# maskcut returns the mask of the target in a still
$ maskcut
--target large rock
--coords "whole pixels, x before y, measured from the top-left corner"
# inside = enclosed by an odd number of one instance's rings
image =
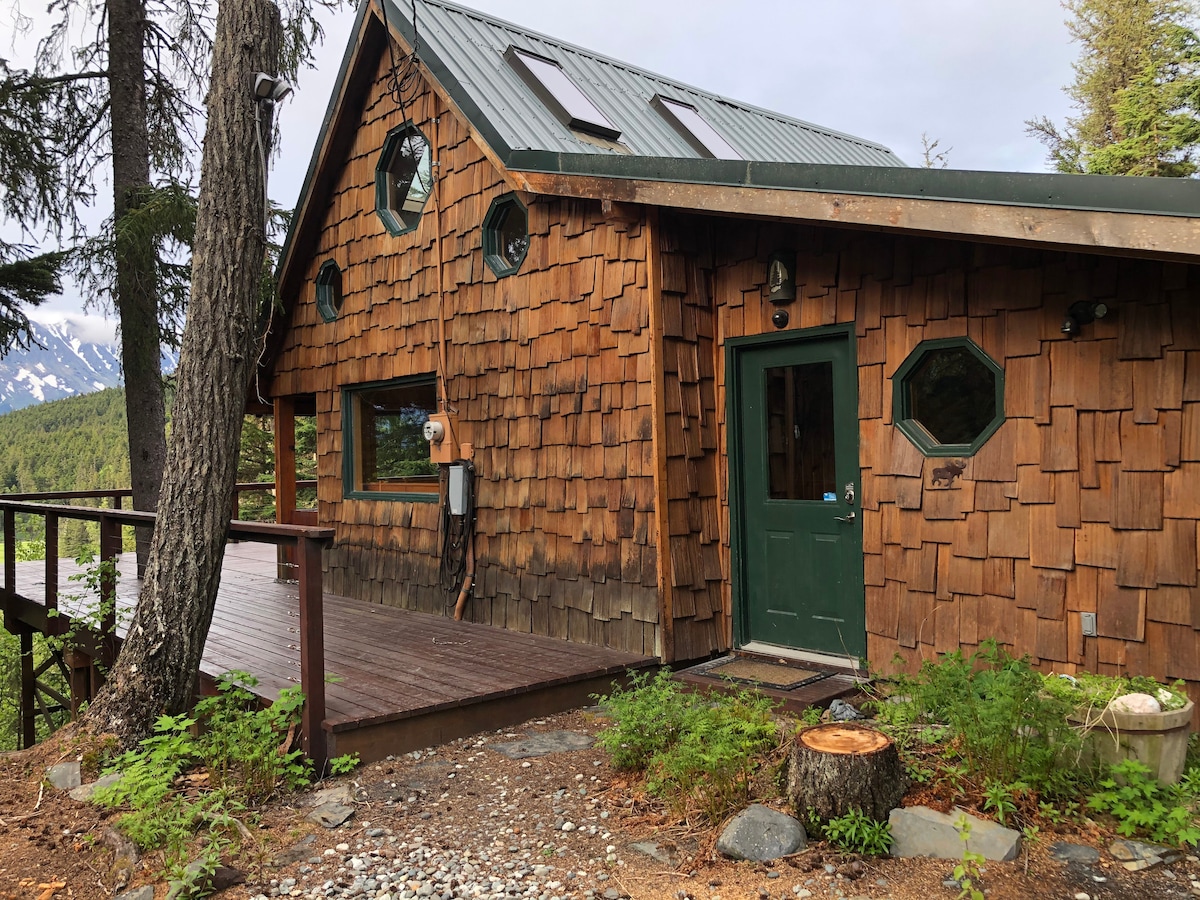
[[[987,860],[1007,861],[1015,859],[1021,850],[1021,834],[990,821],[977,818],[957,809],[949,815],[924,807],[892,809],[889,818],[893,843],[890,854],[894,857],[930,857],[948,859],[961,859],[965,851],[981,854]],[[962,838],[962,822],[964,817],[969,825],[969,837],[965,842]]]
[[[729,858],[765,862],[796,852],[806,847],[806,833],[801,823],[794,818],[762,805],[756,804],[749,807],[733,819],[722,833],[716,845],[718,851]]]
[[[81,786],[81,767],[79,761],[71,761],[54,765],[47,769],[46,779],[52,786],[61,790],[68,791]]]
[[[81,802],[90,802],[96,792],[102,788],[112,786],[121,780],[122,774],[114,772],[104,775],[96,781],[81,785],[70,790],[69,795],[71,799]]]

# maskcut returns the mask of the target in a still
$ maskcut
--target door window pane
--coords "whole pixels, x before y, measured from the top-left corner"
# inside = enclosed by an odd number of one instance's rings
[[[833,369],[830,361],[764,369],[767,425],[768,485],[770,499],[819,501],[836,489],[834,445]]]

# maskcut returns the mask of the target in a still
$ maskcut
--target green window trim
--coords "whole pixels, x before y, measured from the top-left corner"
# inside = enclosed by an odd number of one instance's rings
[[[428,461],[428,445],[422,434],[424,423],[436,409],[436,376],[431,373],[391,380],[365,383],[342,388],[342,403],[343,497],[347,499],[364,499],[434,503],[440,500],[440,471],[437,465]],[[387,450],[394,455],[393,466],[423,470],[421,474],[402,474],[395,472],[379,472],[380,435],[385,432],[396,439]],[[359,430],[374,421],[376,427],[372,436],[364,436]],[[380,427],[381,420],[388,420],[386,430]],[[407,404],[402,406],[395,402],[406,400]]]
[[[486,262],[498,278],[514,274],[519,270],[527,255],[529,242],[528,211],[524,203],[513,193],[494,198],[484,219],[483,230],[483,250]]]
[[[317,274],[315,284],[315,295],[317,309],[323,321],[327,323],[333,322],[337,317],[341,309],[343,297],[342,290],[342,270],[334,260],[330,259],[322,263]]]
[[[1004,422],[1004,370],[968,337],[957,337],[927,340],[919,344],[897,369],[893,376],[893,420],[896,427],[927,457],[972,457]],[[975,435],[970,441],[942,442],[922,423],[915,396],[920,386],[916,381],[928,372],[927,365],[938,351],[966,351],[966,355],[955,354],[969,364],[975,363],[975,374],[993,382],[989,392],[986,383],[974,385],[976,396],[992,395],[992,414],[985,422],[979,421],[970,426]],[[954,397],[952,389],[948,394]]]
[[[386,230],[394,237],[416,230],[432,188],[432,169],[431,148],[423,132],[410,121],[389,131],[385,139],[375,171],[376,202],[375,210]]]

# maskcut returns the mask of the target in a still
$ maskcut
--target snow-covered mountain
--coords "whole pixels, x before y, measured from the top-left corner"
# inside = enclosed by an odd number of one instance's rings
[[[119,344],[114,340],[94,337],[96,329],[81,318],[65,316],[54,321],[30,323],[36,343],[28,350],[14,349],[0,359],[0,414],[42,402],[96,391],[122,384]],[[163,372],[173,371],[177,363],[176,354],[163,348]]]

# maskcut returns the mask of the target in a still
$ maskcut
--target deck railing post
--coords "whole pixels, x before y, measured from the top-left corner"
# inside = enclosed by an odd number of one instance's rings
[[[16,592],[16,564],[15,511],[11,509],[4,509],[3,514],[4,570],[4,589],[9,592]]]
[[[59,514],[47,512],[45,516],[45,605],[47,610],[57,610],[58,606],[59,576],[59,562],[58,558],[59,540]],[[54,630],[54,622],[49,627]]]
[[[100,554],[102,562],[107,564],[100,580],[100,598],[102,614],[100,628],[103,651],[100,663],[105,666],[111,665],[116,656],[116,612],[117,606],[116,583],[116,569],[117,561],[122,551],[122,532],[120,522],[105,515],[100,518]]]
[[[305,697],[302,716],[303,744],[306,753],[312,759],[318,773],[322,773],[327,757],[326,737],[323,727],[325,709],[322,571],[322,555],[323,541],[303,536],[296,541],[299,598],[301,674],[301,688]]]

